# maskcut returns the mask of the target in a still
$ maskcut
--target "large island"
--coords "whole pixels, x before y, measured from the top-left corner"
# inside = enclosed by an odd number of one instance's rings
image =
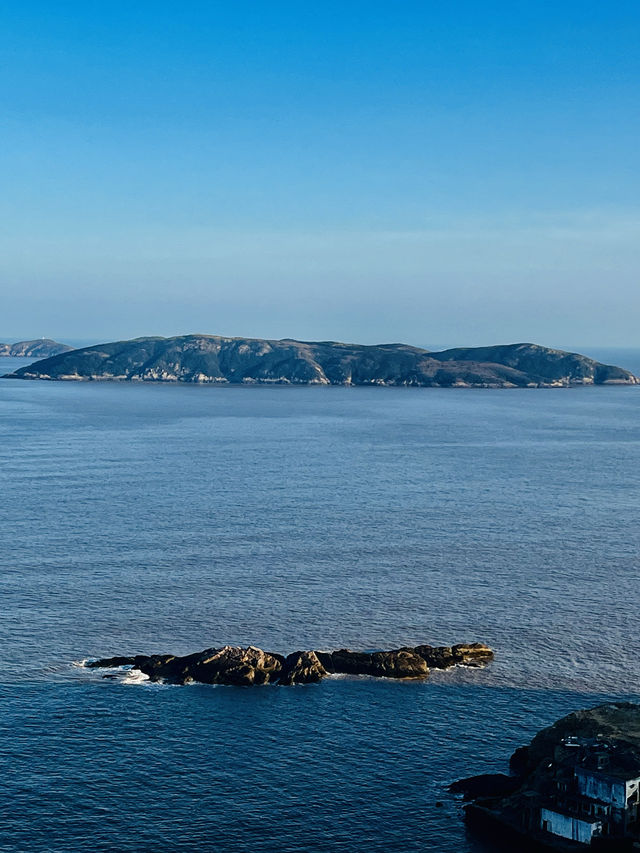
[[[148,337],[109,343],[66,352],[25,367],[4,378],[55,380],[95,380],[224,384],[271,384],[511,388],[536,387],[564,387],[575,385],[638,384],[639,380],[628,371],[618,367],[602,364],[585,356],[526,343],[478,348],[451,349],[435,352],[403,344],[362,345],[333,342],[311,342],[222,337],[207,335],[188,335],[173,338]]]

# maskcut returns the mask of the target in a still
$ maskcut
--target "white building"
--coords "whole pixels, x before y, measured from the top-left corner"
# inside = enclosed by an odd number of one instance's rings
[[[575,767],[575,774],[580,794],[587,798],[609,804],[620,809],[626,809],[639,802],[640,778],[627,779],[622,776],[610,774],[603,770],[591,770],[580,767]]]
[[[559,784],[560,797],[540,810],[540,829],[557,836],[589,845],[595,835],[625,835],[630,825],[636,825],[640,800],[640,777],[627,778],[631,775],[620,767],[612,767],[608,761],[599,761],[597,767],[589,768],[582,766],[574,767],[573,794],[565,781]]]
[[[602,830],[602,823],[598,820],[567,815],[545,808],[541,808],[541,829],[557,836],[586,844],[590,844],[593,837],[600,834]]]

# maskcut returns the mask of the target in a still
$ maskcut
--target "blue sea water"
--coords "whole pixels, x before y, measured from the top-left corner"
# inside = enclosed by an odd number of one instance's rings
[[[0,601],[0,851],[82,851],[432,851],[474,853],[488,849],[465,833],[459,802],[445,792],[451,780],[478,772],[504,770],[511,751],[568,710],[640,695],[637,648],[640,484],[640,386],[518,391],[358,388],[239,388],[0,381]],[[478,639],[495,646],[497,659],[488,669],[436,672],[426,684],[336,677],[314,686],[287,688],[168,687],[129,679],[107,680],[73,662],[117,652],[190,651],[231,641],[284,652],[300,648],[377,648]],[[640,353],[608,354],[588,353],[640,370]]]

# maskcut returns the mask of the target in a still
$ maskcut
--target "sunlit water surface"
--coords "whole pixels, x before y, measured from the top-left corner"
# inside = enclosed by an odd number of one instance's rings
[[[614,697],[639,697],[639,667],[637,658],[640,482],[640,387],[518,391],[308,388],[236,388],[0,381],[1,568],[0,581],[0,851],[396,851],[427,850],[468,853],[485,849],[465,834],[457,802],[446,793],[448,782],[470,773],[503,770],[511,751],[560,715]],[[377,648],[478,639],[494,645],[498,658],[487,670],[439,673],[426,684],[339,678],[312,687],[243,689],[197,686],[181,688],[108,680],[72,664],[87,657],[120,652],[190,651],[231,641],[284,652],[300,648]],[[638,370],[640,354],[630,352],[619,364]],[[0,373],[19,365],[4,358]]]

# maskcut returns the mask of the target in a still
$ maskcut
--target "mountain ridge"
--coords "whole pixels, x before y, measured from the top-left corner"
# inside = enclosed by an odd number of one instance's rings
[[[72,351],[73,347],[58,342],[51,339],[37,339],[17,342],[12,344],[0,343],[0,357],[18,357],[27,358],[32,357],[42,359]]]
[[[401,343],[368,345],[330,341],[312,342],[287,338],[278,340],[194,334],[166,338],[155,336],[106,343],[69,351],[42,360],[21,369],[5,378],[40,379],[70,381],[133,381],[211,384],[371,385],[433,387],[565,387],[573,385],[638,384],[639,380],[627,370],[598,362],[583,355],[526,343],[474,348],[456,348],[435,352]]]

